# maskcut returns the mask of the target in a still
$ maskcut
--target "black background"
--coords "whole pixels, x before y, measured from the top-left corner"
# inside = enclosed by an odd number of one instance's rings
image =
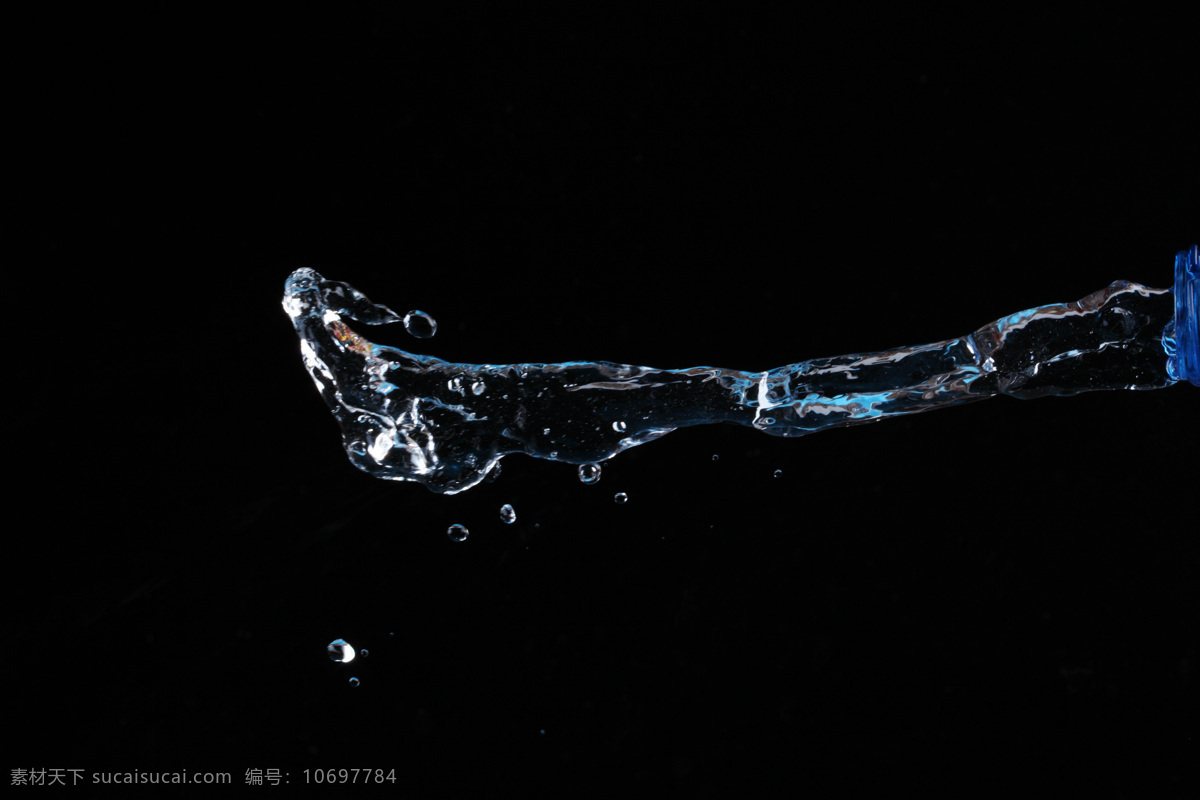
[[[440,322],[436,338],[420,343],[397,328],[365,331],[374,340],[469,363],[601,359],[666,367],[706,364],[760,370],[807,358],[946,339],[1028,306],[1077,299],[1119,278],[1168,287],[1175,253],[1197,240],[1196,57],[1190,33],[1171,19],[892,16],[601,11],[586,15],[390,11],[37,19],[11,25],[12,229],[35,247],[13,260],[16,325],[9,387],[21,480],[10,535],[10,768],[209,770],[285,769],[294,792],[306,768],[393,768],[402,796],[607,792],[640,786],[719,797],[747,788],[841,793],[863,783],[934,792],[1069,794],[1187,796],[1197,781],[1198,556],[1193,523],[1196,388],[984,403],[786,442],[726,425],[684,430],[607,462],[601,482],[584,487],[569,466],[510,456],[498,481],[452,497],[369,478],[349,466],[279,305],[284,278],[307,265],[401,311],[421,307]],[[371,653],[346,666],[327,660],[324,644],[340,636]],[[445,536],[452,522],[471,529],[465,544]],[[499,523],[501,504],[516,506],[516,524]]]

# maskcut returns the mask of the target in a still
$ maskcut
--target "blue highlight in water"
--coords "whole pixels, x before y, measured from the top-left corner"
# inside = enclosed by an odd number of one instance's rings
[[[1176,257],[1173,293],[1175,300],[1175,316],[1164,339],[1164,345],[1168,354],[1168,374],[1176,381],[1187,381],[1200,386],[1200,297],[1200,246],[1194,245],[1187,250],[1179,252]]]

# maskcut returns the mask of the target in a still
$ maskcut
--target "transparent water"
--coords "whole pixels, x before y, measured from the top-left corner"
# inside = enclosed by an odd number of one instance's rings
[[[327,653],[332,661],[343,663],[349,663],[355,659],[355,649],[343,639],[338,638],[327,645]]]
[[[775,436],[790,437],[958,405],[998,395],[1028,398],[1110,389],[1155,389],[1173,384],[1175,300],[1173,293],[1121,280],[1076,302],[1046,305],[1009,315],[966,335],[928,344],[803,361],[760,373],[713,367],[663,369],[607,362],[492,364],[454,363],[371,342],[349,326],[347,320],[369,325],[404,322],[411,332],[414,321],[372,301],[348,284],[327,280],[308,268],[295,271],[286,281],[283,305],[299,336],[303,362],[341,428],[345,450],[354,465],[377,478],[417,482],[438,493],[453,494],[472,487],[498,468],[501,457],[513,453],[581,465],[580,479],[599,478],[599,463],[679,428],[718,422],[741,424]]]
[[[600,480],[602,473],[602,469],[600,465],[595,463],[588,463],[579,465],[578,470],[579,479],[586,484],[595,484]]]

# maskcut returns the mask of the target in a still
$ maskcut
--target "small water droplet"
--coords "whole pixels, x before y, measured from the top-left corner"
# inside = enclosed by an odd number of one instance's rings
[[[500,518],[503,523],[508,524],[512,524],[516,519],[516,512],[511,504],[504,504],[500,510]]]
[[[719,461],[719,454],[713,454],[712,459],[713,462]]]
[[[780,469],[775,469],[773,475],[775,478],[779,478],[783,476],[783,471]]]
[[[612,427],[617,432],[624,432],[627,427],[626,423],[623,421],[614,421]]]
[[[471,388],[473,394],[477,396],[482,394],[486,389],[486,383],[482,380],[477,380],[472,383]]]
[[[354,660],[355,656],[355,651],[353,647],[343,639],[339,639],[334,640],[327,645],[327,653],[332,661],[342,663],[347,663]]]
[[[600,465],[595,463],[589,463],[578,466],[578,474],[581,481],[586,484],[594,484],[600,480],[602,469]]]
[[[447,534],[452,541],[459,542],[465,541],[468,537],[469,533],[468,529],[462,524],[452,524],[447,530]]]
[[[416,338],[426,339],[435,335],[437,328],[437,323],[429,314],[418,310],[411,310],[405,316],[403,322],[408,333]]]
[[[356,677],[351,677],[349,680],[349,685],[352,687],[358,687],[360,684],[360,680]]]
[[[628,495],[623,492],[618,492],[614,497],[614,502],[617,504],[625,504],[628,499]]]
[[[362,657],[368,657],[369,653],[368,649],[364,648],[360,651],[361,658]]]

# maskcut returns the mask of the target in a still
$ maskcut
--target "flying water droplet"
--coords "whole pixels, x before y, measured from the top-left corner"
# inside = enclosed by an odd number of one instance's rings
[[[404,316],[403,323],[407,332],[415,338],[426,339],[433,337],[436,333],[437,324],[433,317],[423,311],[411,310]]]
[[[621,505],[625,504],[628,500],[628,495],[623,492],[619,492],[614,495],[614,503]]]
[[[339,639],[334,640],[327,645],[327,653],[332,661],[342,663],[348,663],[354,660],[355,656],[355,651],[353,647],[343,639]]]
[[[712,457],[712,461],[715,462],[719,461],[719,454],[713,454]]]
[[[601,478],[602,469],[600,465],[595,463],[589,463],[578,466],[578,471],[579,479],[586,484],[596,484]]]
[[[782,477],[783,473],[784,472],[780,469],[776,469],[775,471],[774,469],[773,477],[778,479]]]
[[[513,524],[516,520],[516,512],[511,504],[504,504],[500,510],[500,518],[503,523],[508,524]]]
[[[614,421],[612,424],[613,430],[619,433],[624,432],[627,428],[627,424],[623,421]]]
[[[350,687],[357,687],[361,684],[359,678],[355,677],[351,677],[348,682]]]
[[[369,656],[369,652],[367,648],[363,648],[360,652],[361,657],[365,658]]]
[[[469,532],[467,528],[461,524],[452,524],[447,530],[447,534],[450,539],[455,542],[463,542],[468,538]]]

